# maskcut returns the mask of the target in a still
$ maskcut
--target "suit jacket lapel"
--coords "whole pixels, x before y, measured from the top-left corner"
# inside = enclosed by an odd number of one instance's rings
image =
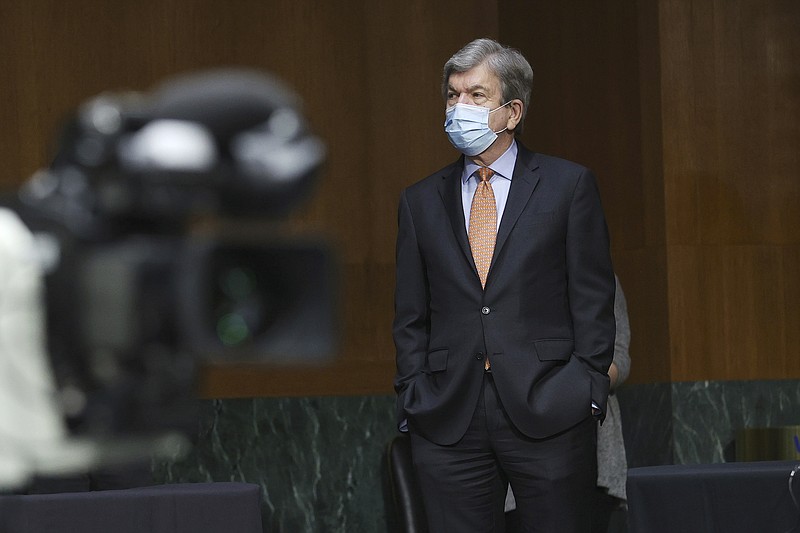
[[[518,143],[519,150],[512,178],[511,186],[502,219],[498,230],[492,264],[499,254],[516,222],[527,204],[539,180],[535,171],[539,166],[534,153],[527,150],[522,144]],[[461,193],[461,178],[463,171],[464,160],[463,155],[460,160],[446,169],[439,184],[439,191],[451,224],[454,235],[466,259],[477,276],[477,272],[471,252],[467,235]]]
[[[499,255],[510,233],[528,202],[539,180],[535,171],[538,167],[535,154],[529,151],[518,142],[518,153],[507,201],[498,231],[492,263]]]
[[[461,178],[464,166],[463,160],[463,155],[459,162],[450,166],[442,175],[442,179],[439,185],[439,191],[451,224],[454,235],[463,253],[476,272],[469,245],[466,229],[461,192]]]

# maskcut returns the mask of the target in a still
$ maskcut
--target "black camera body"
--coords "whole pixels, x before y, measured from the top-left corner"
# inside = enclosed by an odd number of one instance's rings
[[[283,236],[283,220],[309,193],[326,157],[323,143],[309,132],[292,93],[276,79],[248,70],[219,70],[175,78],[148,94],[100,95],[83,105],[65,127],[52,166],[35,174],[20,190],[14,208],[35,237],[45,276],[47,347],[64,412],[73,433],[93,435],[147,434],[167,429],[189,429],[194,421],[194,373],[199,362],[311,363],[328,361],[336,352],[335,263],[331,250],[321,238]]]

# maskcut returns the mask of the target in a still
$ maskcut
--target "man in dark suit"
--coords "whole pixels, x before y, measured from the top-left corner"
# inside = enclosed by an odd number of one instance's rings
[[[524,531],[556,533],[588,531],[596,473],[596,425],[605,410],[614,342],[614,280],[606,225],[594,176],[589,170],[571,162],[531,152],[515,139],[528,108],[533,72],[522,54],[486,38],[470,42],[444,65],[443,90],[446,103],[445,132],[462,155],[457,161],[402,191],[399,209],[394,333],[397,369],[395,383],[400,431],[407,431],[432,533],[502,532],[506,481],[512,485]]]

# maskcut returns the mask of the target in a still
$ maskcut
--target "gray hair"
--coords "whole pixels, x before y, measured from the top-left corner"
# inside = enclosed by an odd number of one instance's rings
[[[447,100],[449,81],[451,74],[465,72],[485,63],[487,67],[500,81],[503,104],[514,99],[520,99],[523,103],[523,114],[515,133],[521,133],[524,120],[528,110],[533,79],[533,69],[525,58],[518,50],[504,46],[493,40],[486,38],[480,38],[469,43],[456,53],[445,63],[443,71],[442,88],[443,98]]]

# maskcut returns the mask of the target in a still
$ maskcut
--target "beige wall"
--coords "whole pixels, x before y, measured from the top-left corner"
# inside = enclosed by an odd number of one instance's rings
[[[612,235],[615,264],[628,296],[633,332],[633,382],[800,377],[800,305],[800,177],[798,173],[800,70],[796,28],[800,26],[800,4],[792,0],[645,1],[485,2],[318,2],[311,0],[185,0],[122,2],[36,0],[17,2],[0,0],[0,184],[13,186],[46,163],[56,127],[66,113],[87,98],[107,89],[146,89],[168,74],[205,67],[238,65],[262,68],[280,75],[299,92],[315,130],[327,140],[331,156],[314,199],[293,218],[298,228],[327,230],[338,245],[342,267],[341,316],[344,330],[338,362],[324,369],[215,367],[205,370],[202,395],[223,396],[390,393],[394,365],[391,335],[395,218],[399,190],[456,157],[441,131],[442,109],[439,91],[441,64],[464,43],[477,36],[493,36],[526,52],[537,74],[524,142],[534,149],[580,161],[597,171]]]

